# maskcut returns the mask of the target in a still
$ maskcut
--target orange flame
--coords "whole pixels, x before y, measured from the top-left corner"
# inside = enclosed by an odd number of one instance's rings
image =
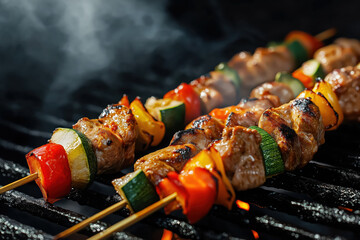
[[[353,212],[353,209],[341,206],[340,206],[337,208],[341,209],[351,212]]]
[[[255,230],[251,230],[253,235],[255,239],[259,239],[259,235]]]
[[[250,209],[250,205],[248,203],[238,200],[236,200],[236,202],[237,206],[241,209],[243,209],[247,211],[251,210]]]
[[[173,233],[170,231],[165,229],[164,228],[163,233],[161,240],[172,240],[173,237]]]

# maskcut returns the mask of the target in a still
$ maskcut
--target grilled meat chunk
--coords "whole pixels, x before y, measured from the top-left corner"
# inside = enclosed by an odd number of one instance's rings
[[[288,49],[284,46],[280,46],[273,48],[258,48],[252,56],[246,52],[242,52],[236,55],[229,61],[228,65],[236,70],[242,80],[242,84],[244,85],[244,91],[249,91],[245,89],[251,89],[260,84],[266,82],[272,81],[275,77],[276,73],[282,71],[286,71],[290,72],[295,66],[295,62],[291,54]],[[248,92],[242,92],[243,96],[248,94]]]
[[[224,127],[224,123],[220,122],[219,120],[214,118],[209,115],[203,115],[194,120],[189,124],[187,125],[186,129],[195,128],[199,128],[204,129],[205,133],[205,134],[208,138],[213,140],[221,138],[222,131]]]
[[[262,114],[265,110],[269,108],[278,106],[278,104],[274,105],[272,101],[266,98],[260,99],[252,98],[250,99],[241,101],[238,106],[244,109],[244,111],[240,112],[234,112],[229,115],[226,122],[226,126],[229,127],[238,126],[249,127],[255,125],[257,126],[260,118]]]
[[[341,46],[345,48],[349,48],[353,50],[353,51],[356,55],[359,61],[360,53],[360,41],[356,39],[343,38],[339,38],[335,40],[334,43]]]
[[[277,108],[268,109],[264,112],[259,121],[259,127],[268,132],[275,140],[277,142],[280,149],[286,170],[293,170],[306,164],[310,161],[317,150],[319,145],[324,143],[324,128],[318,107],[314,103],[307,99],[296,99]]]
[[[280,104],[288,103],[290,101],[295,98],[294,94],[290,87],[283,83],[277,82],[271,82],[269,83],[264,83],[252,90],[251,94],[250,95],[251,98],[261,98],[266,96],[273,95],[278,97],[280,101]]]
[[[220,105],[218,105],[213,108],[220,107],[226,105],[226,106],[234,103],[234,101],[236,98],[236,91],[235,87],[231,81],[225,77],[225,75],[220,72],[216,71],[212,71],[214,72],[210,72],[211,77],[202,76],[198,79],[194,80],[190,83],[199,94],[201,97],[201,92],[208,87],[217,91],[222,97],[222,101],[218,98],[216,102]],[[211,110],[210,107],[203,106],[203,113],[207,113]],[[216,94],[211,95],[207,95],[212,96],[218,97],[218,95]],[[204,92],[203,95],[205,95]]]
[[[135,141],[138,134],[136,126],[136,120],[128,107],[116,104],[106,107],[98,119],[89,120],[88,118],[81,118],[73,127],[75,129],[85,134],[90,139],[97,158],[98,166],[98,174],[107,173],[114,173],[132,164],[134,160]]]
[[[345,68],[335,70],[326,76],[325,81],[331,84],[333,90],[336,94],[338,98],[339,102],[344,114],[344,119],[354,121],[360,121],[360,68],[350,66]]]
[[[217,107],[222,106],[224,101],[223,98],[222,94],[214,88],[209,86],[205,86],[200,84],[196,85],[193,85],[195,90],[198,94],[200,98],[201,102],[201,109],[202,113],[207,113],[211,111],[213,109]]]
[[[353,66],[357,63],[358,59],[358,57],[355,53],[353,49],[348,47],[344,47],[340,45],[335,44],[331,44],[331,45],[326,46],[316,51],[314,55],[314,59],[318,60],[321,64],[326,73],[330,72],[334,69],[336,69],[348,66]]]
[[[194,145],[199,149],[201,150],[206,148],[214,139],[212,139],[212,135],[208,136],[207,137],[206,132],[204,129],[196,128],[189,128],[191,129],[182,130],[175,133],[171,141],[170,145],[182,145],[188,143],[190,143]]]
[[[189,159],[197,154],[200,150],[192,144],[185,144],[183,145],[175,145],[164,148],[144,156],[136,161],[134,166],[134,170],[142,169],[142,170],[150,181],[156,186],[169,172],[173,171],[180,172],[186,163]]]
[[[73,128],[83,133],[90,139],[91,143],[96,155],[97,160],[97,164],[98,174],[113,172],[118,171],[132,163],[133,159],[125,159],[125,152],[124,143],[123,139],[108,128],[103,126],[103,125],[98,119],[94,119],[82,118],[73,126]]]
[[[224,164],[227,175],[235,189],[239,191],[257,187],[261,185],[265,182],[265,171],[260,147],[261,137],[257,131],[239,126],[235,127],[225,128],[223,132],[222,139],[215,142],[213,146],[219,152]]]

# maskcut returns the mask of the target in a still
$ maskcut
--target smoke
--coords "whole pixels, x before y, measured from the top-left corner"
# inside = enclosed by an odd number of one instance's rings
[[[192,78],[204,73],[204,66],[208,65],[212,67],[221,60],[219,50],[238,39],[240,32],[229,32],[231,28],[228,22],[222,23],[224,16],[218,16],[219,21],[210,16],[212,26],[224,26],[224,31],[218,29],[212,33],[216,41],[206,41],[195,31],[202,31],[202,25],[192,29],[192,23],[184,27],[170,15],[165,1],[156,1],[136,0],[128,1],[104,0],[64,0],[60,1],[38,0],[27,1],[3,0],[0,4],[0,53],[2,57],[0,71],[1,87],[10,89],[36,97],[43,103],[45,111],[57,113],[60,108],[69,110],[69,106],[76,106],[78,100],[82,98],[83,89],[98,88],[103,94],[105,100],[94,104],[103,107],[105,103],[115,102],[124,93],[131,94],[135,92],[144,97],[154,94],[160,96],[168,89],[183,81],[189,82]],[[76,109],[72,108],[70,114],[79,110],[79,105]],[[212,1],[212,6],[216,11],[216,3]],[[254,33],[249,37],[253,42]],[[159,87],[154,89],[154,85],[158,83]],[[207,16],[204,12],[200,17]],[[204,7],[199,5],[200,10]]]

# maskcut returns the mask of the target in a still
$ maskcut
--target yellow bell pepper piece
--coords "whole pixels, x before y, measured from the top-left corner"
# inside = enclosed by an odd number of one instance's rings
[[[336,126],[338,122],[338,115],[337,113],[329,102],[324,96],[322,93],[316,93],[310,90],[305,90],[299,94],[297,98],[309,98],[314,104],[318,106],[322,119],[325,129],[325,130],[329,130]]]
[[[338,115],[338,123],[329,129],[327,130],[335,130],[343,121],[344,117],[343,112],[340,105],[337,97],[335,93],[334,93],[330,84],[323,80],[319,80],[321,81],[317,81],[313,89],[313,92],[318,93],[320,93],[326,98],[337,113]]]
[[[152,116],[146,109],[138,97],[130,103],[130,108],[138,124],[139,136],[136,143],[136,148],[141,150],[145,150],[150,146],[156,146],[161,142],[164,137],[165,133],[165,126],[163,122],[159,121],[152,117]]]

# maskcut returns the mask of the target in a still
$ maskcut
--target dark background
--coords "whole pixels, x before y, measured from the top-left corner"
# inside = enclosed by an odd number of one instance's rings
[[[337,28],[339,36],[360,38],[359,3],[348,1],[228,1],[204,0],[193,1],[187,0],[151,1],[140,0],[122,1],[109,0],[105,1],[56,1],[35,0],[31,1],[0,1],[0,93],[2,104],[19,103],[24,109],[33,108],[65,119],[72,122],[83,116],[96,117],[106,105],[118,101],[124,92],[132,98],[138,95],[145,99],[152,95],[159,97],[182,82],[188,82],[209,71],[220,62],[228,60],[237,52],[244,50],[253,51],[256,47],[265,46],[268,41],[280,40],[290,31],[296,29],[302,30],[315,34],[331,27]]]

